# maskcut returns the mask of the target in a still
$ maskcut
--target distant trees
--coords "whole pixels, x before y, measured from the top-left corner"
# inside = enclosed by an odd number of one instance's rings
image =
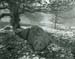
[[[1,15],[0,14],[0,18],[4,17],[5,16],[10,16],[11,18],[10,24],[13,26],[13,29],[20,28],[20,23],[19,25],[20,21],[20,17],[19,19],[20,14],[23,14],[25,12],[48,12],[52,13],[56,16],[55,19],[56,19],[55,22],[55,27],[56,29],[57,17],[58,19],[58,14],[63,11],[67,11],[73,8],[72,5],[73,7],[73,2],[75,1],[69,0],[0,0],[0,10],[5,9],[7,9],[11,12],[7,14],[6,13]]]
[[[75,1],[73,0],[50,0],[50,3],[48,7],[51,8],[51,11],[49,11],[55,15],[55,25],[54,26],[56,30],[56,24],[58,20],[58,18],[59,16],[57,15],[63,12],[66,12],[72,9],[73,9],[74,5],[75,5]]]

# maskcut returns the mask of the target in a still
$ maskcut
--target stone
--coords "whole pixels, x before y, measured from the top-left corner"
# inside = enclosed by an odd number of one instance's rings
[[[19,31],[14,32],[20,37],[25,40],[27,40],[29,30],[31,29],[29,28],[25,29],[23,29]]]
[[[50,37],[47,32],[46,32],[41,28],[38,26],[34,26],[32,27],[31,28],[29,32],[28,41],[32,46],[33,46],[34,50],[40,51],[46,48],[50,42]]]
[[[16,34],[18,35],[22,38],[28,41],[28,43],[32,46],[33,50],[40,50],[40,51],[47,47],[47,46],[50,42],[50,38],[51,40],[50,35],[47,35],[49,34],[40,27],[38,26],[33,26],[30,28],[28,28],[21,31]]]

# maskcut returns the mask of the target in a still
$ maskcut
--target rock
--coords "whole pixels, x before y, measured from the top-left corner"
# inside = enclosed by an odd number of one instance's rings
[[[16,34],[23,39],[27,40],[29,30],[31,29],[29,28],[25,29],[23,29],[19,31],[16,31]]]
[[[18,35],[22,38],[28,41],[28,42],[32,47],[34,50],[42,50],[47,47],[47,46],[49,43],[51,38],[50,37],[47,32],[46,32],[41,28],[38,26],[33,26],[30,28],[28,28],[21,31],[16,34]]]
[[[26,56],[22,56],[24,57],[17,58],[20,59],[26,59]]]
[[[33,26],[33,28],[32,26],[29,32],[28,41],[32,46],[33,46],[34,50],[39,50],[40,51],[47,47],[47,46],[50,42],[50,37],[47,32],[46,32],[41,28],[37,26]]]

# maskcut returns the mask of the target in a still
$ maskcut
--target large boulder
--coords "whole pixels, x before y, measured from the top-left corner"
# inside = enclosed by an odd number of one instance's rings
[[[37,26],[33,26],[33,28],[32,26],[29,32],[28,41],[32,46],[34,49],[35,50],[42,50],[47,47],[47,46],[50,42],[50,37],[47,32],[46,32],[41,28]]]
[[[49,43],[51,38],[50,37],[47,32],[42,29],[41,27],[37,26],[31,26],[33,27],[29,28],[23,30],[18,33],[17,34],[22,38],[28,41],[28,42],[32,47],[34,50],[42,50],[47,47],[47,46]]]

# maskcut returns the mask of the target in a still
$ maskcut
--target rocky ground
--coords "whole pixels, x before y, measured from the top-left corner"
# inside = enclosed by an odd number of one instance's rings
[[[73,35],[73,37],[69,37],[60,35],[60,36],[57,34],[53,33],[49,33],[45,31],[41,28],[37,26],[33,26],[33,27],[25,29],[14,31],[10,28],[8,27],[9,28],[4,28],[4,29],[0,31],[0,59],[74,59],[75,57],[75,40]],[[15,33],[16,31],[16,35]]]

